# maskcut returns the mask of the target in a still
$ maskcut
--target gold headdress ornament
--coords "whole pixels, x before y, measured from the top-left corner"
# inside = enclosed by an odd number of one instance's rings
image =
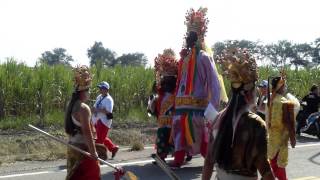
[[[89,69],[88,67],[84,65],[80,66],[78,65],[77,67],[73,69],[74,73],[74,85],[76,90],[79,91],[85,90],[90,88],[92,79],[92,77],[89,71]]]
[[[235,48],[227,48],[222,54],[222,55],[217,57],[217,62],[222,65],[223,72],[230,80],[233,88],[240,88],[243,84],[243,88],[246,90],[250,90],[248,89],[253,88],[258,78],[258,70],[256,62],[254,58],[250,56],[249,52],[245,49]]]
[[[280,70],[280,77],[273,77],[272,80],[276,78],[280,78],[274,88],[272,84],[272,90],[270,94],[270,84],[269,82],[271,77],[268,78],[268,90],[267,94],[268,100],[268,110],[269,108],[268,114],[269,120],[267,121],[268,123],[268,127],[271,127],[271,122],[270,120],[272,116],[272,111],[273,101],[275,98],[278,90],[279,90],[285,85],[286,81],[286,73],[284,67]],[[271,96],[269,95],[271,94]]]
[[[208,18],[205,17],[207,13],[207,8],[204,8],[200,7],[197,12],[192,8],[186,13],[186,17],[185,24],[187,27],[187,31],[188,33],[192,31],[197,33],[198,37],[199,40],[204,41],[205,34],[207,31],[207,27],[209,22]]]
[[[280,79],[277,84],[275,88],[272,90],[276,92],[277,91],[284,85],[285,85],[286,81],[286,73],[284,68],[283,67],[280,71]]]
[[[162,54],[158,54],[154,61],[155,61],[155,67],[157,87],[158,86],[160,85],[160,80],[161,76],[176,76],[178,72],[178,63],[175,57],[175,54],[173,50],[171,49],[165,49]]]

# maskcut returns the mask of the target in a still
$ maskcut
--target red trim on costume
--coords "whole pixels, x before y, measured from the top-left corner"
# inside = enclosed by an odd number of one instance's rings
[[[188,63],[188,67],[187,72],[188,70],[187,77],[186,88],[185,95],[190,95],[193,89],[193,84],[195,69],[194,69],[196,61],[195,56],[195,48],[192,48],[191,55]]]
[[[277,163],[279,151],[273,159],[271,159],[270,164],[272,169],[275,176],[276,177],[280,180],[287,180],[286,172],[285,168],[279,167]]]

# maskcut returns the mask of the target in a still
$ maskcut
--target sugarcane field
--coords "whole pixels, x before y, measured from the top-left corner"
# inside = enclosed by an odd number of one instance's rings
[[[0,179],[13,180],[166,180],[320,180],[320,25],[318,10],[320,3],[316,0],[303,1],[275,0],[212,1],[206,0],[149,1],[145,0],[134,1],[124,0],[113,1],[85,0],[81,1],[43,0],[5,0],[0,3]]]

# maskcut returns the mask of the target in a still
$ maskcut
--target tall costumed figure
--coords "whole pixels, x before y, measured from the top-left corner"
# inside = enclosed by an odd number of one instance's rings
[[[200,8],[196,11],[191,8],[186,14],[186,18],[185,25],[187,26],[187,30],[184,47],[180,53],[181,58],[179,62],[178,70],[177,85],[175,95],[175,114],[173,118],[173,125],[172,136],[175,148],[174,157],[174,161],[169,165],[173,168],[179,168],[184,162],[185,155],[188,155],[188,160],[193,155],[200,154],[204,157],[207,153],[208,135],[208,131],[206,125],[206,121],[215,118],[219,107],[220,95],[220,84],[215,64],[211,56],[206,51],[206,47],[204,42],[205,34],[207,30],[208,20],[206,17],[207,9],[205,8]]]
[[[157,118],[158,127],[157,131],[156,142],[156,147],[157,155],[164,161],[168,154],[173,152],[174,147],[172,142],[170,139],[171,134],[172,120],[174,100],[174,93],[176,85],[177,74],[178,70],[178,63],[175,57],[175,52],[171,49],[165,49],[163,53],[158,55],[155,59],[155,75],[156,79],[155,86],[155,90],[156,94],[151,96],[150,97],[148,105],[148,111]]]

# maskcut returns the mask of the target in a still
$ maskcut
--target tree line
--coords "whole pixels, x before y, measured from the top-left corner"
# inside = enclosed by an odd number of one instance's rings
[[[281,40],[276,43],[268,44],[264,44],[260,41],[236,40],[227,40],[222,42],[218,42],[213,45],[212,48],[214,51],[214,55],[216,56],[221,54],[225,48],[230,47],[234,47],[245,48],[253,54],[256,58],[260,66],[282,67],[283,66],[292,66],[297,69],[301,67],[309,69],[309,68],[316,67],[320,65],[320,37],[309,43],[294,43],[290,41],[286,40]]]
[[[110,49],[103,46],[102,42],[94,42],[93,46],[87,49],[87,55],[90,60],[90,66],[95,65],[101,67],[113,67],[117,65],[128,66],[145,66],[148,62],[147,58],[144,53],[139,53],[139,52],[123,54],[121,56],[117,56],[115,52]],[[71,55],[68,54],[66,49],[62,48],[56,48],[51,51],[46,51],[42,53],[39,59],[41,64],[54,65],[58,65],[58,64],[70,66],[70,63],[74,61]]]
[[[286,40],[281,40],[275,43],[269,44],[264,44],[260,41],[238,40],[227,40],[220,42],[216,42],[212,47],[215,56],[220,55],[225,48],[232,47],[246,48],[255,56],[260,66],[269,66],[274,67],[291,66],[297,68],[302,67],[308,69],[320,65],[320,37],[309,43],[296,43]],[[105,67],[113,67],[117,65],[126,66],[144,66],[147,64],[148,60],[144,53],[128,53],[117,56],[116,52],[103,46],[102,42],[96,42],[91,47],[87,49],[87,55],[90,61],[90,66]],[[68,54],[64,48],[56,48],[51,51],[46,51],[40,55],[40,62],[49,65],[54,65],[61,64],[70,66],[70,63],[75,60]]]

